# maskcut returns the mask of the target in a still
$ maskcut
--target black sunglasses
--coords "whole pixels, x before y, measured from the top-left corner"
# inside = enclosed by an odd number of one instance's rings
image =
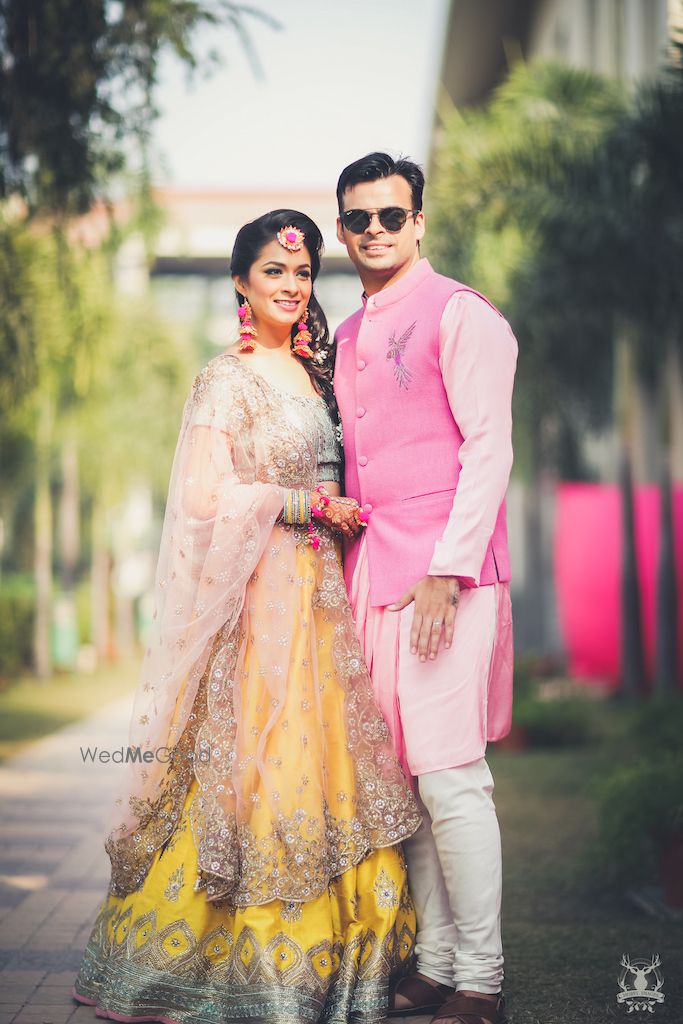
[[[399,232],[405,225],[408,216],[415,215],[421,211],[414,209],[405,209],[400,207],[393,206],[374,210],[358,209],[351,209],[340,214],[340,219],[343,227],[355,234],[360,234],[366,231],[371,223],[373,215],[377,214],[381,226],[386,230],[392,233]]]

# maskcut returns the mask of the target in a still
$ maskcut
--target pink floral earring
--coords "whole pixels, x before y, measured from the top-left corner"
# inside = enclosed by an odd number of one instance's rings
[[[252,313],[250,305],[245,296],[243,303],[238,308],[238,315],[240,322],[240,328],[239,332],[240,338],[239,352],[249,353],[253,352],[255,348],[255,341],[257,334],[256,328],[252,324]]]
[[[309,316],[309,310],[307,308],[297,326],[298,330],[291,343],[292,352],[296,355],[306,358],[310,358],[314,355],[313,350],[309,347],[312,341],[312,337],[307,327],[307,323]]]

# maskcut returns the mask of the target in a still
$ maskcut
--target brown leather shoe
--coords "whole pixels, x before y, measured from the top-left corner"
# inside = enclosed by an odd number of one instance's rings
[[[454,988],[437,982],[419,973],[416,973],[403,978],[394,986],[390,996],[390,1007],[388,1013],[391,1017],[407,1017],[417,1015],[426,1015],[435,1013],[449,997],[454,994]]]
[[[483,1024],[509,1024],[508,1018],[506,1014],[505,1001],[501,993],[496,1001],[479,996],[470,996],[457,992],[443,1003],[432,1020],[431,1024]]]

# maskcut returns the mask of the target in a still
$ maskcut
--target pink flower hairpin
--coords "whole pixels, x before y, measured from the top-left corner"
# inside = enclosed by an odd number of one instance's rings
[[[305,238],[304,233],[298,228],[291,225],[282,228],[277,234],[277,239],[280,244],[290,252],[297,252],[303,247]]]

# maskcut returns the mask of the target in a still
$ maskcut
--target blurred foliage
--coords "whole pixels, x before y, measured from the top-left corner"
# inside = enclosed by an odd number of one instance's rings
[[[0,680],[6,679],[27,670],[31,663],[33,626],[35,610],[35,587],[30,577],[21,575],[8,579],[4,579],[0,585]]]
[[[594,715],[594,704],[590,699],[577,696],[573,698],[541,699],[530,699],[516,704],[513,716],[514,724],[523,728],[529,748],[556,748],[578,746],[591,742],[598,736]]]
[[[657,853],[670,837],[683,833],[683,697],[655,698],[631,714],[626,742],[637,750],[635,759],[619,764],[596,781],[593,788],[599,804],[600,838],[599,849],[601,868],[607,878],[622,884],[654,879],[657,875]]]
[[[438,267],[483,291],[504,310],[521,342],[514,407],[518,472],[533,473],[537,459],[553,465],[562,460],[565,472],[584,477],[578,446],[570,440],[587,422],[597,426],[609,422],[612,361],[608,312],[599,306],[586,309],[579,300],[580,281],[595,274],[589,262],[566,252],[542,216],[557,167],[599,147],[624,113],[624,101],[616,83],[596,75],[549,64],[516,67],[485,110],[446,112],[438,151],[433,200],[430,251]]]
[[[200,51],[199,28],[229,26],[258,74],[258,62],[249,31],[256,19],[276,29],[280,24],[253,5],[225,0],[0,0],[0,365],[0,453],[4,471],[0,486],[0,523],[4,573],[33,571],[35,602],[33,657],[37,675],[49,677],[53,573],[57,567],[68,591],[89,566],[93,589],[92,638],[101,657],[109,648],[109,577],[113,555],[110,533],[111,514],[141,480],[161,499],[165,491],[180,411],[193,364],[190,339],[181,340],[159,316],[150,300],[117,297],[113,283],[118,248],[131,232],[143,238],[149,256],[161,214],[152,201],[150,131],[156,115],[155,92],[162,54],[171,52],[191,71],[201,65],[204,72],[220,59],[216,50]],[[88,212],[99,198],[109,225],[99,245],[76,243],[75,216]],[[124,182],[133,212],[126,224],[114,219],[109,193]],[[60,502],[72,536],[61,545],[54,508]],[[23,664],[26,637],[22,634],[19,662]],[[77,536],[79,520],[85,525],[85,540]]]
[[[79,434],[82,478],[89,492],[102,485],[113,499],[123,497],[132,470],[162,488],[166,467],[158,455],[172,449],[181,399],[187,388],[191,356],[156,311],[150,298],[124,301],[115,295],[107,253],[69,246],[58,233],[36,234],[23,222],[0,222],[0,249],[7,257],[0,265],[0,328],[4,351],[0,355],[7,370],[0,393],[0,411],[3,415],[0,443],[6,472],[0,486],[6,500],[12,492],[16,501],[27,484],[27,461],[35,435],[38,409],[51,408],[51,437],[55,447],[73,428]]]
[[[33,563],[32,543],[38,528],[33,512],[39,487],[49,495],[59,495],[61,484],[60,452],[65,442],[75,445],[79,469],[78,501],[84,532],[78,569],[87,569],[98,542],[93,535],[93,507],[99,506],[106,534],[98,540],[108,551],[107,517],[139,482],[151,487],[160,504],[164,499],[180,413],[194,366],[192,347],[159,317],[150,297],[124,300],[115,294],[109,252],[71,246],[59,231],[39,232],[29,222],[7,218],[0,222],[0,336],[0,357],[8,370],[0,390],[0,457],[4,466],[0,487],[0,510],[5,532],[4,574],[30,571]],[[25,667],[33,618],[24,613],[26,599],[16,605],[21,618],[15,640],[7,641],[0,671],[6,674]],[[44,526],[49,538],[55,528],[49,519]],[[59,549],[51,562],[60,565]]]
[[[63,215],[86,212],[111,175],[124,167],[124,152],[130,157],[133,140],[137,143],[141,164],[145,166],[151,125],[157,113],[153,95],[163,52],[172,52],[191,70],[199,64],[194,35],[201,26],[229,25],[256,66],[257,60],[247,27],[250,19],[258,18],[275,28],[279,24],[256,7],[226,0],[49,0],[0,0],[0,195],[22,194],[32,211],[49,211]],[[202,56],[204,64],[218,61],[216,50]]]
[[[618,883],[631,883],[657,878],[656,856],[662,844],[674,835],[683,832],[683,752],[668,752],[658,757],[644,757],[635,763],[622,766],[602,781],[599,787],[602,865],[607,877]]]
[[[556,687],[557,678],[544,681],[544,667],[536,657],[520,657],[515,660],[515,669],[513,693],[513,726],[517,732],[519,749],[527,747],[537,749],[580,746],[593,741],[601,737],[601,729],[596,712],[600,710],[592,697],[576,690],[570,694],[559,692]]]
[[[683,749],[683,697],[676,695],[672,696],[654,696],[646,704],[631,711],[630,731],[641,749],[649,755],[656,755],[660,753],[674,753]]]
[[[438,268],[481,289],[503,308],[521,342],[515,402],[518,447],[528,474],[544,464],[556,466],[565,477],[584,477],[580,439],[586,428],[612,423],[615,340],[624,321],[631,325],[640,375],[651,382],[673,335],[681,345],[683,253],[683,72],[680,67],[626,95],[612,80],[559,65],[542,63],[516,67],[485,110],[444,112],[432,193],[430,251]]]
[[[649,423],[644,415],[638,423],[638,382],[657,398],[657,422],[651,423],[657,461],[650,471],[660,477],[663,495],[671,495],[669,447],[675,418],[669,375],[683,343],[683,62],[674,60],[658,78],[627,91],[604,77],[552,63],[518,64],[484,110],[444,112],[433,195],[434,226],[430,249],[438,268],[485,291],[504,308],[521,346],[513,406],[516,471],[530,484],[526,508],[527,572],[531,580],[543,572],[540,530],[539,482],[545,474],[566,479],[590,479],[588,436],[609,426],[618,452],[614,476],[618,479],[622,510],[621,573],[621,687],[626,693],[639,694],[645,674],[633,504],[633,457],[637,429],[647,439]],[[662,681],[675,679],[677,604],[672,516],[662,518],[658,580],[657,672]]]

